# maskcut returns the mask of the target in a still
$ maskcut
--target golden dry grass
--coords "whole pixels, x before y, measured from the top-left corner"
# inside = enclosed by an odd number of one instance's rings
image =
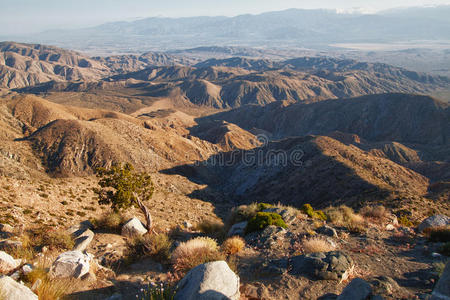
[[[210,238],[206,237],[199,237],[180,244],[174,251],[171,258],[172,263],[174,271],[178,273],[185,273],[196,266],[203,263],[220,260],[224,260],[225,258],[223,254],[219,252],[219,248],[216,241]]]
[[[306,253],[327,252],[335,250],[335,247],[332,245],[327,241],[321,238],[315,237],[305,240],[303,240],[302,244],[303,252]]]
[[[347,206],[343,205],[338,207],[330,207],[325,210],[327,215],[332,223],[337,226],[346,227],[349,231],[354,232],[364,232],[367,230],[366,226],[366,222],[363,216],[355,213],[352,208]]]
[[[222,245],[222,252],[228,255],[232,255],[238,253],[243,250],[245,246],[245,242],[244,239],[238,236],[234,236],[230,238],[226,239]]]

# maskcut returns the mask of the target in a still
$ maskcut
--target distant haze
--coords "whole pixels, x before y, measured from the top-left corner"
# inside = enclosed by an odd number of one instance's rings
[[[348,0],[344,1],[330,0],[307,1],[301,0],[281,0],[277,1],[269,0],[194,0],[190,1],[182,0],[168,0],[164,1],[146,0],[131,0],[127,1],[119,0],[43,0],[39,1],[31,0],[15,0],[13,1],[3,1],[0,13],[0,35],[8,35],[27,34],[45,30],[89,27],[107,22],[123,20],[132,20],[155,16],[174,17],[201,16],[215,16],[219,15],[232,16],[243,14],[255,14],[268,11],[284,10],[290,8],[302,8],[306,9],[319,8],[335,9],[339,11],[372,12],[398,7],[413,6],[443,5],[450,5],[450,0]]]

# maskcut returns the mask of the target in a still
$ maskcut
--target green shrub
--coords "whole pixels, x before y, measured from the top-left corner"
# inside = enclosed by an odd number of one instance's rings
[[[280,227],[287,228],[287,226],[282,218],[279,214],[270,212],[258,212],[254,217],[250,219],[248,224],[247,225],[246,229],[246,233],[252,232],[264,229],[268,226],[272,225]]]
[[[301,208],[300,210],[307,215],[312,218],[318,219],[326,221],[328,219],[326,215],[323,211],[319,210],[315,211],[310,204],[304,204]]]

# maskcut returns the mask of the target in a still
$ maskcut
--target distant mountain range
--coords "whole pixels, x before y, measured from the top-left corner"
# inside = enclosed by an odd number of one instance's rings
[[[50,44],[76,49],[93,50],[97,48],[115,50],[120,52],[157,50],[178,49],[202,46],[220,46],[224,45],[277,47],[302,46],[310,47],[320,45],[325,46],[332,43],[391,42],[418,40],[448,40],[450,35],[450,6],[408,8],[385,11],[374,14],[336,13],[336,11],[319,9],[315,10],[292,9],[255,15],[241,15],[234,17],[207,17],[167,18],[153,17],[131,22],[116,22],[79,30],[54,30],[23,38],[20,40]]]

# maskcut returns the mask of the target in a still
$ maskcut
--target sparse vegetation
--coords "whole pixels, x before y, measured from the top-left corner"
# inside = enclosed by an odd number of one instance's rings
[[[184,274],[196,266],[203,263],[220,260],[225,260],[225,256],[220,252],[216,241],[210,238],[206,237],[198,237],[182,243],[176,248],[172,254],[171,259],[174,271],[180,274]]]
[[[74,241],[71,235],[66,232],[62,230],[55,230],[51,228],[47,227],[40,227],[27,230],[24,234],[22,239],[23,247],[41,248],[45,246],[51,249],[68,250],[72,249],[74,245]]]
[[[258,212],[258,205],[257,203],[253,203],[249,205],[243,205],[233,208],[230,215],[228,222],[227,222],[229,226],[244,221],[246,221],[254,217]]]
[[[286,224],[280,215],[276,213],[266,212],[258,212],[254,217],[250,219],[247,226],[245,230],[248,233],[264,229],[268,226],[272,225],[284,228],[288,228]]]
[[[223,242],[222,247],[221,245],[222,252],[226,254],[227,255],[232,255],[238,253],[244,249],[245,245],[245,240],[242,238],[238,236],[234,236],[230,238],[229,238]]]
[[[140,258],[145,256],[149,256],[160,262],[165,263],[169,261],[170,257],[170,250],[172,246],[172,242],[167,234],[155,234],[151,235],[146,235],[139,237],[137,237],[132,240],[128,242],[128,250],[125,256],[125,260],[128,264],[135,261]]]

